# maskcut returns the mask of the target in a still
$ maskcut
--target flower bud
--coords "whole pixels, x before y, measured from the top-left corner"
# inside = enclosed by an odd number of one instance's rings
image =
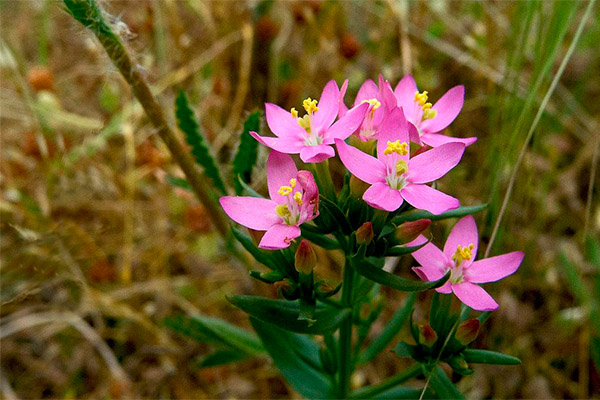
[[[480,321],[476,319],[470,319],[460,324],[457,329],[455,337],[462,345],[466,345],[474,341],[477,336],[479,332],[480,326]]]
[[[419,343],[428,347],[430,347],[434,345],[437,340],[438,337],[436,332],[435,332],[431,326],[427,325],[419,325]]]
[[[395,238],[398,242],[398,244],[404,244],[412,241],[415,239],[424,231],[430,226],[431,222],[429,219],[421,219],[416,221],[406,222],[398,226],[395,231]]]
[[[468,375],[472,374],[473,371],[470,369],[468,364],[465,360],[465,359],[459,356],[456,356],[446,360],[447,362],[454,371],[462,375]]]
[[[372,224],[371,222],[365,222],[356,232],[356,240],[357,244],[361,245],[365,244],[366,245],[370,244],[373,239],[374,235]]]
[[[310,274],[313,270],[317,262],[316,255],[312,247],[308,241],[303,239],[300,243],[295,254],[295,268],[298,272],[306,275]]]

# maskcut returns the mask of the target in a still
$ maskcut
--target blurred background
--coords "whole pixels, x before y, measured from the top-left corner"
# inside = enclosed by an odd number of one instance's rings
[[[522,249],[527,255],[518,273],[499,283],[486,286],[501,306],[487,322],[474,347],[502,351],[524,360],[517,367],[476,366],[474,375],[455,381],[469,398],[600,398],[600,214],[598,166],[600,139],[600,12],[596,5],[530,140],[526,139],[540,105],[573,41],[588,1],[270,1],[134,0],[101,2],[114,28],[122,37],[174,127],[174,96],[184,88],[226,176],[246,116],[268,101],[297,109],[305,97],[318,97],[328,79],[349,80],[348,106],[364,80],[382,73],[394,86],[404,74],[411,74],[433,102],[454,85],[466,85],[464,109],[446,133],[458,137],[478,136],[457,168],[440,181],[443,190],[459,198],[464,206],[489,202],[488,211],[476,215],[484,249],[489,240],[520,151],[526,149],[491,255]],[[188,192],[170,184],[169,176],[183,176],[129,89],[94,37],[67,14],[59,0],[4,0],[0,2],[0,146],[1,356],[0,387],[3,398],[298,398],[266,357],[209,368],[200,365],[214,346],[192,340],[165,327],[165,316],[184,313],[217,316],[248,329],[247,317],[225,300],[226,293],[276,295],[275,289],[249,278],[247,268],[229,255],[201,204]],[[405,367],[404,361],[386,351],[354,376],[355,386],[378,382]],[[320,252],[317,274],[339,282],[341,254]],[[374,328],[375,335],[405,298],[405,293],[384,289],[386,309]],[[264,165],[266,151],[262,148],[251,186],[265,192]],[[431,294],[421,294],[415,320],[425,320]],[[452,222],[435,224],[442,242]],[[412,278],[409,259],[402,261],[399,273]],[[338,180],[344,174],[341,164],[332,164]]]

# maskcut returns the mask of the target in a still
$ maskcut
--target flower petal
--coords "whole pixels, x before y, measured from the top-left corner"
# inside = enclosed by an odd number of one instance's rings
[[[318,109],[311,118],[311,128],[314,132],[319,133],[328,129],[335,119],[339,110],[340,92],[335,80],[330,80],[323,89],[321,96],[318,102]]]
[[[388,80],[384,80],[382,73],[379,76],[379,98],[382,103],[383,109],[390,111],[397,106],[397,102],[392,88]]]
[[[403,109],[407,120],[413,120],[415,115],[416,107],[414,99],[415,97],[415,93],[418,89],[414,79],[411,75],[406,75],[399,82],[394,90],[394,95],[395,95],[398,107]]]
[[[345,143],[344,141],[337,139],[335,142],[341,161],[350,172],[355,176],[366,183],[373,184],[379,182],[385,182],[385,166],[377,159]]]
[[[448,280],[445,284],[440,287],[435,289],[437,292],[445,294],[449,294],[452,293],[452,283],[449,281]]]
[[[290,186],[290,179],[295,179],[298,171],[292,158],[288,155],[272,150],[268,157],[266,170],[269,194],[270,198],[280,204],[287,202],[287,196],[283,196],[278,193],[279,188],[282,186]]]
[[[318,163],[335,156],[335,151],[330,145],[322,144],[321,145],[311,146],[304,146],[300,151],[300,157],[304,163]]]
[[[451,209],[458,208],[460,205],[459,201],[455,198],[423,184],[409,184],[401,190],[402,197],[410,204],[416,208],[426,210],[434,214],[438,215]]]
[[[439,248],[431,243],[429,243],[411,254],[421,266],[425,274],[429,279],[427,280],[435,280],[442,277],[448,269],[449,260]],[[426,239],[422,234],[418,239],[421,238]]]
[[[474,283],[479,283],[494,282],[512,274],[519,268],[524,256],[523,252],[517,251],[473,262],[471,266],[465,270],[464,276],[467,281]]]
[[[275,208],[277,204],[275,201],[263,198],[249,197],[242,197],[226,196],[220,198],[219,201],[226,214],[234,221],[251,229],[262,231],[268,230],[272,226],[281,222],[281,218],[276,213]]]
[[[297,178],[298,183],[304,191],[302,199],[302,204],[300,212],[299,225],[315,218],[319,215],[318,206],[319,194],[317,185],[311,172],[303,170],[298,171]]]
[[[303,139],[300,137],[284,136],[286,137],[265,137],[258,135],[255,131],[250,131],[249,134],[253,137],[260,143],[274,150],[278,151],[282,153],[291,154],[298,154],[305,145]]]
[[[423,121],[420,125],[421,131],[429,133],[436,133],[446,128],[458,115],[464,103],[464,86],[460,85],[454,87],[449,90],[433,105],[432,110],[436,110],[437,114],[434,118]]]
[[[432,149],[418,155],[411,159],[408,164],[408,180],[413,183],[425,183],[433,181],[440,178],[453,168],[458,164],[465,150],[465,145],[461,143],[449,143]]]
[[[344,100],[345,95],[348,87],[348,79],[346,79],[342,85],[340,89],[339,102],[338,118],[342,118],[348,111],[348,107],[345,105]]]
[[[354,104],[354,106],[360,105],[364,100],[378,99],[379,90],[377,86],[373,80],[367,79],[361,86],[357,94]]]
[[[396,210],[403,204],[403,199],[399,191],[391,188],[385,183],[377,182],[367,189],[363,195],[363,200],[369,205],[375,208],[391,212]]]
[[[331,144],[336,139],[345,140],[361,126],[369,106],[367,102],[351,109],[341,118],[325,131],[323,135],[324,143]]]
[[[468,215],[459,220],[452,229],[446,241],[443,252],[447,257],[451,258],[456,251],[459,245],[463,247],[473,244],[474,248],[472,251],[471,264],[475,258],[478,246],[478,232],[474,217],[470,215]]]
[[[496,310],[499,306],[495,301],[484,289],[477,285],[467,282],[463,282],[458,284],[452,284],[452,290],[454,293],[463,303],[472,308],[479,311],[489,311]]]
[[[425,133],[421,136],[421,140],[428,145],[432,147],[437,147],[447,143],[453,143],[455,142],[462,143],[466,146],[469,146],[477,141],[477,137],[461,138],[454,137],[448,136],[442,134],[430,133]]]
[[[291,114],[291,113],[272,103],[265,103],[266,121],[271,131],[278,137],[284,137],[292,135],[295,136],[301,135],[303,128],[299,125],[297,121]]]
[[[258,247],[263,249],[272,250],[282,249],[288,247],[292,240],[300,236],[301,232],[300,228],[296,225],[276,224],[269,229],[262,238]]]
[[[409,143],[409,134],[408,123],[402,110],[398,108],[394,108],[382,122],[379,128],[379,133],[377,147],[377,156],[380,161],[385,162],[386,157],[384,154],[388,141],[393,142],[398,140],[402,143],[404,142]],[[409,156],[399,156],[407,161],[408,161]]]

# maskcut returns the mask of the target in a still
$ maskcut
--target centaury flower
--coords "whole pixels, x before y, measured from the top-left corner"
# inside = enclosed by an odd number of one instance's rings
[[[428,91],[419,92],[417,86],[413,77],[409,75],[403,77],[396,87],[394,93],[397,101],[397,105],[403,109],[406,119],[417,128],[418,135],[411,136],[411,140],[419,144],[424,143],[432,147],[435,147],[446,143],[457,142],[463,143],[467,146],[475,142],[477,137],[463,138],[456,138],[443,135],[438,133],[447,127],[458,115],[464,103],[464,85],[456,86],[447,91],[433,106],[428,100]]]
[[[388,211],[396,211],[405,200],[415,208],[427,210],[434,214],[439,214],[459,206],[459,201],[455,198],[445,194],[425,184],[443,176],[459,162],[466,146],[461,143],[450,143],[433,148],[410,159],[409,148],[409,127],[401,109],[395,108],[381,125],[377,147],[377,158],[364,153],[340,140],[335,140],[340,158],[348,170],[359,179],[372,185],[363,193],[363,200],[373,207]]]
[[[317,163],[334,156],[334,150],[331,146],[335,139],[345,139],[349,136],[360,126],[369,107],[368,103],[358,105],[349,111],[344,116],[334,123],[339,110],[340,92],[335,80],[330,80],[323,90],[319,101],[307,98],[303,103],[306,114],[300,118],[298,111],[293,107],[289,113],[273,103],[265,103],[267,125],[277,137],[261,137],[255,132],[249,133],[262,144],[282,153],[293,154],[299,154],[304,163]]]
[[[270,199],[251,197],[243,197],[226,196],[220,198],[220,204],[229,217],[236,222],[251,229],[266,232],[260,242],[259,247],[265,249],[281,249],[289,246],[291,241],[300,236],[301,232],[299,226],[303,223],[311,220],[318,216],[318,188],[311,172],[302,170],[298,171],[290,156],[272,150],[267,161],[267,177]]]
[[[372,79],[368,79],[363,83],[358,92],[354,103],[354,107],[364,103],[369,105],[364,120],[359,128],[355,133],[362,141],[366,141],[378,138],[378,130],[385,117],[393,108],[397,107],[393,91],[388,81],[385,81],[381,74],[379,77],[379,88]],[[347,79],[342,86],[340,93],[340,103],[338,116],[341,118],[349,111],[343,101],[348,85]]]
[[[476,284],[496,281],[512,274],[519,268],[524,256],[523,252],[517,251],[481,260],[475,261],[478,243],[478,235],[476,223],[472,216],[466,216],[457,223],[452,230],[445,244],[443,251],[430,242],[412,254],[421,266],[412,268],[424,281],[433,281],[439,279],[451,270],[450,279],[441,287],[435,290],[441,293],[454,293],[464,304],[476,310],[489,311],[497,309],[498,305],[492,297],[482,288]],[[422,244],[428,240],[423,236],[421,236],[408,245],[412,246]]]

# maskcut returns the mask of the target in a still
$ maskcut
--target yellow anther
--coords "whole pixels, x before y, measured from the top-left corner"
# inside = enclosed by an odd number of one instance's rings
[[[309,115],[305,115],[301,118],[298,118],[297,120],[299,125],[308,132],[310,132],[310,119]]]
[[[417,90],[415,93],[414,101],[418,102],[419,105],[422,106],[427,102],[428,96],[428,92],[426,91],[421,92],[423,93],[419,93]]]
[[[425,103],[422,107],[423,110],[425,111],[431,109],[432,105],[431,103]]]
[[[298,112],[295,108],[291,108],[290,113],[291,111],[291,113],[294,118],[298,118]]]
[[[295,178],[291,178],[289,183],[290,183],[291,188],[295,188],[297,181]]]
[[[464,246],[458,245],[456,251],[452,257],[453,261],[455,261],[457,266],[464,260],[470,260],[473,256],[474,244],[470,243],[468,246]]]
[[[400,155],[407,155],[408,153],[408,144],[405,142],[400,143],[400,142],[401,141],[397,140],[393,142],[387,140],[387,147],[384,151],[384,155],[388,155],[394,153],[396,153]]]
[[[309,115],[319,110],[317,106],[318,102],[317,100],[313,100],[309,97],[303,101],[303,106]]]
[[[281,204],[276,206],[276,212],[279,217],[284,218],[292,216],[287,205]]]
[[[278,189],[278,194],[283,195],[281,196],[286,196],[290,194],[292,192],[293,188],[289,186],[284,186],[286,185],[282,186]]]
[[[295,202],[299,205],[301,206],[303,204],[302,199],[302,194],[300,192],[296,192],[293,197]]]
[[[370,109],[374,110],[378,109],[381,105],[381,104],[377,99],[373,98],[374,99],[366,99],[361,102],[361,104],[366,103],[370,104],[373,107]]]
[[[396,174],[399,176],[407,172],[408,172],[408,166],[405,160],[399,160],[396,164]]]
[[[431,109],[424,109],[424,111],[422,119],[425,120],[431,119],[435,118],[437,114],[437,110]]]

